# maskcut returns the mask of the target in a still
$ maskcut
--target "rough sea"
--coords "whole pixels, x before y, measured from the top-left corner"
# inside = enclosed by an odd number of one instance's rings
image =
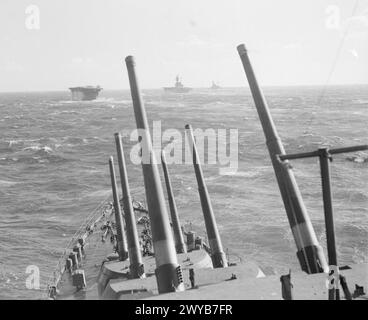
[[[129,153],[137,141],[130,141],[130,132],[136,128],[129,91],[103,91],[97,101],[88,102],[71,102],[69,92],[0,93],[0,299],[36,299],[40,298],[66,244],[84,220],[100,202],[109,196],[111,191],[107,157],[116,154],[113,133],[120,131],[123,135],[125,153]],[[195,129],[238,129],[238,170],[233,174],[220,174],[220,164],[204,164],[203,169],[223,243],[229,254],[243,261],[254,260],[267,272],[287,272],[289,268],[300,270],[296,255],[296,249],[265,144],[265,140],[249,90],[244,88],[218,90],[198,89],[183,95],[167,95],[161,90],[144,90],[144,98],[151,130],[153,121],[161,120],[162,130],[172,128],[184,133],[184,127],[188,122]],[[320,146],[338,147],[367,144],[368,130],[368,86],[331,86],[325,90],[321,87],[270,87],[264,89],[277,129],[288,153],[316,150]],[[338,258],[340,264],[368,262],[368,152],[336,155],[331,163]],[[327,254],[318,159],[305,159],[292,162],[297,181],[317,235]],[[169,166],[180,217],[183,223],[192,223],[205,234],[204,226],[194,173],[191,165],[174,164]],[[145,200],[141,167],[128,161],[129,179],[133,197],[141,202]],[[40,269],[41,290],[31,290],[26,288],[27,267],[34,265]]]

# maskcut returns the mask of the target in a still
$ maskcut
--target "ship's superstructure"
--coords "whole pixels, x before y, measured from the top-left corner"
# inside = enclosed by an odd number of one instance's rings
[[[212,81],[212,84],[210,88],[216,90],[222,88],[214,81]]]

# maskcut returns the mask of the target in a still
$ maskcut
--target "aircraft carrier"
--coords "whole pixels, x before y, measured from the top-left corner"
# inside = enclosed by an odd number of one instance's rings
[[[71,91],[73,101],[89,101],[97,99],[97,98],[99,94],[102,89],[100,86],[83,86],[81,87],[72,87],[68,89]]]

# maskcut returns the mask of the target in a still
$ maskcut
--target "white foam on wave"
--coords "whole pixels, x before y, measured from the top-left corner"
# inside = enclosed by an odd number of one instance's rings
[[[356,99],[358,100],[353,100],[354,103],[359,104],[368,104],[368,100],[360,99]]]
[[[74,110],[64,110],[62,111],[54,113],[56,114],[82,114],[82,112]]]
[[[368,162],[368,156],[366,155],[352,155],[354,156],[350,156],[346,157],[346,160],[357,163],[363,163]]]
[[[250,178],[254,177],[258,177],[264,172],[268,170],[270,170],[270,168],[266,167],[260,167],[258,168],[254,168],[254,170],[248,171],[235,171],[235,170],[231,168],[229,168],[233,170],[222,170],[221,173],[222,176],[226,176],[245,177]]]
[[[37,139],[19,139],[9,140],[5,140],[6,143],[8,143],[8,147],[10,148],[17,145],[31,144],[32,146],[30,147],[37,146],[35,145],[40,146],[41,144],[37,142],[39,142],[43,139],[47,139],[48,138],[41,138]],[[52,140],[56,141],[56,139],[50,138],[48,139]]]
[[[74,104],[79,102],[81,101],[66,100],[61,100],[56,103],[52,105],[65,104]]]
[[[30,151],[28,150],[35,151],[42,151],[48,153],[54,152],[53,151],[53,149],[47,146],[42,146],[38,145],[36,146],[32,146],[24,148],[23,151]]]
[[[19,183],[14,181],[0,180],[0,186],[5,187],[7,187],[18,184]]]
[[[15,139],[13,140],[5,141],[8,143],[8,147],[10,148],[15,145],[21,144],[27,142],[33,142],[37,141],[36,139],[28,140],[19,139]]]
[[[19,140],[11,140],[7,143],[9,143],[8,147],[10,148],[14,145],[18,144],[23,141]]]

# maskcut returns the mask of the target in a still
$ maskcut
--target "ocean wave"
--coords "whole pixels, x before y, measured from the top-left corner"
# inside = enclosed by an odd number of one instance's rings
[[[111,195],[111,190],[109,189],[101,189],[96,191],[90,192],[83,197],[84,198],[106,198],[110,193]]]
[[[27,151],[36,151],[38,153],[48,153],[48,154],[53,152],[53,149],[51,147],[45,146],[36,145],[34,146],[27,147],[22,150]]]
[[[360,99],[356,99],[358,100],[353,100],[353,103],[358,104],[368,104],[368,100]]]
[[[6,157],[1,157],[1,161],[7,162],[10,165],[15,162],[19,163],[30,164],[55,163],[59,163],[72,160],[63,156],[59,153],[54,151],[52,147],[45,145],[34,145],[23,148],[19,151],[14,152],[13,154]]]
[[[8,147],[10,148],[14,145],[16,145],[20,143],[23,143],[23,140],[10,140],[8,143]]]
[[[67,161],[71,161],[71,159],[68,159],[64,157],[56,155],[50,155],[46,157],[34,156],[22,156],[10,158],[7,158],[7,163],[8,161],[10,165],[13,162],[21,163],[30,165],[34,164],[55,163],[63,163]]]
[[[51,114],[54,115],[64,115],[64,114],[68,115],[72,114],[70,115],[78,115],[83,114],[82,112],[74,110],[64,110],[62,111],[58,111]]]
[[[122,104],[129,105],[133,102],[130,100],[120,100],[114,99],[110,102],[113,102],[117,104]]]
[[[302,135],[302,137],[313,137],[314,135],[314,134],[307,131],[304,131]]]
[[[16,157],[2,157],[0,160],[1,161],[3,161],[8,163],[17,162],[19,159]]]
[[[87,144],[88,142],[88,138],[76,137],[67,136],[62,138],[62,145],[72,146],[79,145]]]
[[[246,178],[256,177],[260,176],[261,172],[262,171],[240,171],[242,172],[236,171],[237,172],[232,171],[229,169],[230,170],[225,170],[221,172],[221,175],[224,176],[241,177],[248,177]]]
[[[0,186],[3,187],[9,187],[17,184],[19,183],[14,181],[0,180]]]
[[[271,166],[258,166],[260,167],[255,167],[248,171],[235,171],[230,169],[228,170],[222,170],[221,173],[222,176],[241,177],[251,178],[255,177],[268,176],[270,173],[273,174],[273,171]]]
[[[21,150],[24,150],[30,148],[39,147],[43,145],[45,146],[50,143],[53,143],[57,141],[57,139],[51,138],[40,138],[38,139],[18,139],[6,140],[0,141],[0,149],[3,149],[14,150],[18,148]]]
[[[50,154],[55,152],[55,150],[61,150],[64,148],[72,148],[80,146],[84,146],[91,143],[102,142],[106,142],[109,140],[96,136],[85,137],[71,136],[65,136],[56,138],[52,137],[44,137],[37,139],[9,139],[0,141],[0,152],[7,152],[11,151],[15,153],[22,152],[28,152],[26,153],[35,152],[39,155],[46,154]]]
[[[55,105],[60,104],[76,104],[82,101],[65,100],[61,100],[56,103],[55,104]]]
[[[38,139],[13,139],[9,140],[4,140],[0,141],[0,149],[9,150],[13,149],[15,147],[20,146],[18,145],[23,146],[28,142],[34,143],[38,141]]]
[[[349,161],[357,163],[368,163],[368,155],[356,155],[352,156],[349,156],[345,158],[348,162]]]
[[[361,203],[363,204],[367,203],[368,197],[368,195],[363,191],[353,191],[347,192],[346,190],[344,191],[339,191],[335,192],[335,198],[337,199],[346,200],[348,197],[348,203],[350,202],[356,204],[356,205]]]

